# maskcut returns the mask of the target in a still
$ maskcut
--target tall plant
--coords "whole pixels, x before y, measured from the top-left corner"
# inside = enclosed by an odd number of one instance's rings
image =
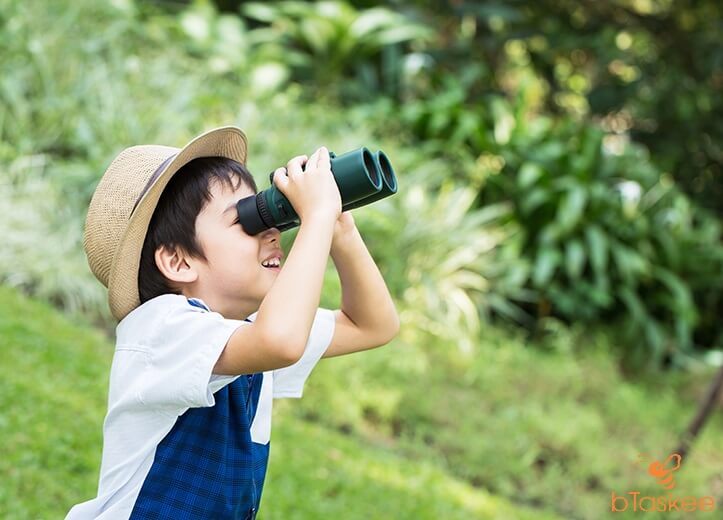
[[[502,314],[516,321],[525,322],[530,317],[511,301],[530,299],[530,293],[521,286],[529,267],[523,258],[506,258],[502,256],[502,244],[517,240],[518,228],[509,219],[511,208],[509,204],[501,203],[479,208],[473,207],[478,189],[473,185],[461,185],[448,178],[444,161],[422,161],[417,157],[416,164],[410,163],[400,181],[404,183],[396,195],[379,203],[375,210],[361,215],[360,224],[368,237],[368,245],[383,268],[391,290],[402,304],[401,318],[404,323],[403,329],[410,335],[425,331],[436,336],[454,339],[465,354],[475,352],[482,329],[481,322],[489,319],[492,313]]]
[[[385,7],[357,9],[345,2],[337,1],[308,2],[298,1],[284,1],[272,3],[249,2],[242,5],[241,12],[244,17],[265,24],[250,31],[249,36],[257,51],[290,67],[293,71],[295,79],[311,80],[328,92],[335,90],[342,94],[364,99],[397,89],[402,66],[399,45],[413,41],[424,41],[434,34],[429,28]]]

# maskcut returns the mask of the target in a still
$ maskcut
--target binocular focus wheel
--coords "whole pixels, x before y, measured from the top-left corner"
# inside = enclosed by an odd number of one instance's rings
[[[259,215],[264,224],[268,228],[274,227],[274,220],[267,206],[266,201],[261,192],[259,192],[256,197],[257,208],[259,212]]]

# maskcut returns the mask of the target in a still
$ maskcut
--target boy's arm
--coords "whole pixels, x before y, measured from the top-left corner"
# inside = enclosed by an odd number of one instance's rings
[[[238,327],[229,339],[213,370],[213,374],[224,375],[248,374],[285,367],[296,363],[303,354],[319,304],[324,273],[328,259],[334,224],[333,219],[312,217],[302,223],[284,266],[259,308],[256,318],[252,324]],[[283,316],[282,325],[275,316]]]
[[[387,343],[396,336],[399,330],[399,319],[392,299],[382,276],[379,271],[349,213],[344,211],[337,224],[331,244],[330,253],[340,278],[342,293],[341,309],[334,310],[336,321],[334,334],[330,344],[323,356],[325,358],[348,354],[377,347]]]

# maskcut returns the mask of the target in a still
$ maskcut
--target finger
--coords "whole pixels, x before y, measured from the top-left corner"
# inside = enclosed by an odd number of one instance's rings
[[[309,167],[316,168],[317,163],[318,161],[318,157],[319,151],[317,148],[312,154],[309,158],[307,164],[307,168]]]
[[[298,156],[291,159],[287,164],[287,174],[290,176],[303,173],[302,166],[306,163],[308,159],[306,155],[301,155],[303,156]]]
[[[330,164],[330,158],[328,150],[325,146],[322,146],[319,150],[319,157],[318,155],[317,163],[319,167],[324,167]]]
[[[300,161],[303,163],[307,161],[308,159],[309,158],[305,155],[299,155],[294,157],[288,161],[289,163],[293,161]]]
[[[308,159],[307,155],[299,155],[294,157],[287,162],[287,167],[291,162],[303,164],[302,165],[308,161]]]
[[[288,182],[287,172],[285,167],[279,167],[274,171],[273,180],[274,185],[278,186],[285,187]]]

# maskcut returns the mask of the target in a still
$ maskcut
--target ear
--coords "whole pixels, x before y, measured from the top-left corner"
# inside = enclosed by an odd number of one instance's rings
[[[156,265],[161,273],[168,279],[174,282],[187,283],[191,283],[197,280],[198,276],[198,272],[195,268],[196,262],[192,259],[179,248],[169,248],[165,246],[160,246],[156,249],[154,257]]]

